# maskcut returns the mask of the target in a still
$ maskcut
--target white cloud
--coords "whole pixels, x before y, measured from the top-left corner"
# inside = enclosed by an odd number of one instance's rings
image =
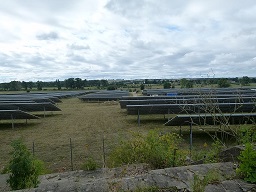
[[[196,77],[214,70],[215,77],[255,76],[256,32],[255,16],[256,6],[254,0],[239,1],[233,0],[222,1],[218,0],[214,1],[194,0],[189,1],[149,0],[87,0],[83,1],[55,0],[34,1],[30,0],[9,0],[1,4],[0,11],[0,82],[14,80],[48,80],[63,79],[71,77],[78,77],[91,79],[96,78],[125,79],[148,78],[171,78]]]

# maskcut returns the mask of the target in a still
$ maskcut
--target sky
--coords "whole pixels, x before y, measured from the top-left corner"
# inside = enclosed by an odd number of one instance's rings
[[[164,79],[222,77],[240,77],[245,76],[256,77],[256,4],[255,0],[164,0],[36,0],[7,0],[1,2],[0,11],[0,82],[21,81],[53,81],[57,79],[63,80],[68,78],[97,79]]]

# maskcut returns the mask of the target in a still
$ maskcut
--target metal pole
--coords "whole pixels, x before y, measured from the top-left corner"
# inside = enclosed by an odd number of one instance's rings
[[[137,117],[138,121],[138,126],[140,126],[140,113],[138,108],[138,119]]]
[[[106,161],[105,152],[105,136],[103,136],[102,148],[103,152],[103,168],[107,167],[106,166],[105,159]]]
[[[190,122],[190,159],[192,159],[192,138],[193,140],[192,131],[192,122]]]
[[[72,144],[71,137],[70,139],[70,153],[71,165],[71,169],[73,172],[73,157]]]
[[[12,114],[11,113],[12,125],[12,129],[14,129],[14,119]]]
[[[175,148],[174,151],[173,163],[173,167],[175,167],[176,156],[177,148]]]
[[[33,157],[35,154],[35,149],[34,140],[33,142],[32,149]]]

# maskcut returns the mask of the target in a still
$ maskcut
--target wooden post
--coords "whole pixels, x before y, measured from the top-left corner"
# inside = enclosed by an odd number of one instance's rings
[[[106,162],[105,151],[105,136],[103,136],[102,146],[103,154],[103,168],[107,167],[106,166]]]
[[[70,137],[70,153],[71,167],[72,172],[73,170],[73,155],[72,142]]]

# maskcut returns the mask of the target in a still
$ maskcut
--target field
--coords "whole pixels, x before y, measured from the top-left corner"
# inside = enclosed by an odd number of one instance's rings
[[[10,122],[0,121],[0,138],[1,142],[0,149],[0,169],[3,169],[7,164],[10,158],[11,142],[18,138],[23,138],[28,148],[32,150],[34,141],[34,152],[35,156],[44,161],[49,172],[58,172],[71,170],[70,155],[70,139],[71,137],[73,148],[73,158],[74,170],[81,169],[82,164],[85,162],[87,157],[93,157],[101,168],[103,165],[103,138],[104,140],[106,160],[110,151],[117,146],[121,139],[127,139],[132,136],[132,132],[146,133],[151,129],[158,129],[162,132],[179,132],[179,127],[171,127],[163,125],[165,121],[163,115],[154,115],[152,121],[150,116],[145,115],[141,116],[141,126],[137,125],[137,116],[128,116],[125,110],[121,109],[118,102],[90,103],[83,102],[76,98],[70,99],[64,99],[57,105],[63,110],[60,112],[48,112],[45,118],[39,113],[42,119],[36,120],[28,120],[28,125],[23,121],[15,121],[15,128],[12,130]],[[202,147],[206,143],[212,143],[207,135],[195,129],[193,138],[194,146]],[[184,147],[189,149],[189,131],[187,126],[183,126],[182,131],[184,142]]]
[[[52,172],[62,171],[71,169],[70,164],[70,138],[72,139],[73,153],[74,169],[80,169],[81,165],[85,162],[86,157],[91,156],[96,159],[99,165],[102,166],[102,158],[103,154],[102,150],[103,136],[105,137],[105,149],[107,154],[121,139],[129,137],[130,133],[134,131],[146,132],[148,129],[159,127],[158,123],[148,123],[139,127],[138,127],[135,116],[127,116],[125,111],[121,110],[118,102],[92,103],[85,103],[76,98],[72,98],[70,99],[63,99],[63,103],[59,103],[58,106],[63,110],[60,112],[48,113],[45,119],[41,113],[41,119],[37,120],[28,120],[28,125],[23,121],[16,120],[14,129],[11,128],[10,122],[0,121],[0,141],[1,139],[0,152],[1,156],[0,161],[0,168],[2,169],[7,163],[9,161],[11,148],[11,141],[18,138],[23,138],[27,146],[32,150],[33,143],[34,141],[34,152],[37,157],[45,162],[49,171]],[[160,127],[165,128],[161,123]]]

